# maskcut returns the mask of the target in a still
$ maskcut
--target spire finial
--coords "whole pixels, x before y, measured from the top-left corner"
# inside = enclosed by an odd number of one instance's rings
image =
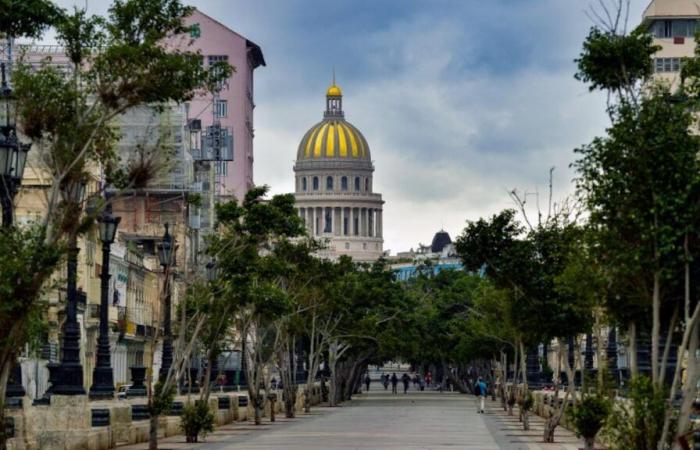
[[[334,86],[336,85],[336,81],[335,66],[333,66],[332,73],[332,85]]]

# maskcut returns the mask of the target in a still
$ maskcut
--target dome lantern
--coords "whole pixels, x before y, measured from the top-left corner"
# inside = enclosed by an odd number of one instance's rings
[[[342,91],[339,86],[336,85],[335,76],[335,70],[333,70],[332,85],[327,89],[326,96],[326,110],[323,117],[343,117],[342,104]]]

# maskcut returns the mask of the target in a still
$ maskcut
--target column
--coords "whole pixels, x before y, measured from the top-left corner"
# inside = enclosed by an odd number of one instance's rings
[[[314,206],[311,210],[311,236],[316,236],[316,207]]]
[[[364,234],[362,234],[366,237],[369,236],[369,210],[368,208],[364,208],[364,220],[363,218]]]
[[[350,218],[349,235],[353,237],[356,233],[355,226],[356,212],[356,208],[352,207],[350,209]]]
[[[346,217],[345,213],[346,209],[343,205],[341,208],[340,230],[340,235],[342,236],[346,236],[345,229],[345,223]]]
[[[333,228],[335,237],[336,236],[340,236],[342,233],[341,212],[340,208],[336,207],[333,207],[333,213],[334,226]]]

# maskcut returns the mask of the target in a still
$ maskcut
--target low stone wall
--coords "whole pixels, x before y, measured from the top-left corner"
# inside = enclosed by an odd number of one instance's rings
[[[20,406],[7,409],[7,414],[14,430],[13,437],[9,439],[8,446],[9,450],[105,450],[118,446],[147,442],[149,433],[149,418],[146,397],[135,397],[124,400],[90,401],[87,396],[66,396],[52,395],[49,404],[33,406],[28,398],[23,398]],[[214,413],[215,426],[250,420],[253,416],[252,405],[249,401],[247,392],[212,392],[209,401],[209,407]],[[160,438],[181,434],[179,414],[183,406],[198,399],[198,395],[194,394],[189,396],[179,396],[175,398],[173,410],[168,415],[160,417],[158,433]],[[303,387],[300,386],[296,403],[297,412],[303,410]],[[278,400],[275,404],[275,411],[279,413],[283,411],[281,392],[276,391]],[[311,404],[318,404],[320,400],[319,395],[313,395]],[[269,404],[264,412],[264,417],[269,417]]]

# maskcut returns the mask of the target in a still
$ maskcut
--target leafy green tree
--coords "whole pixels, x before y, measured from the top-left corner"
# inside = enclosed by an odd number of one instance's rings
[[[231,202],[217,206],[217,216],[221,233],[212,239],[208,252],[216,257],[220,287],[220,295],[225,309],[218,312],[227,316],[215,319],[216,333],[208,338],[211,346],[217,343],[226,329],[225,321],[231,320],[242,343],[242,358],[247,370],[249,397],[254,407],[256,424],[260,424],[265,401],[260,390],[261,383],[269,388],[269,372],[281,338],[277,322],[293,312],[293,300],[283,281],[288,275],[290,262],[283,251],[276,251],[277,247],[288,249],[288,239],[303,236],[304,229],[294,206],[293,195],[277,195],[266,201],[267,186],[250,189],[241,205]]]
[[[60,44],[65,47],[70,63],[68,74],[48,59],[35,68],[22,58],[12,65],[11,75],[13,94],[17,102],[17,120],[21,134],[32,143],[31,162],[47,182],[47,205],[35,236],[41,236],[41,244],[37,246],[36,237],[10,233],[2,239],[16,239],[10,246],[22,248],[29,261],[41,262],[31,279],[17,278],[2,286],[3,296],[0,301],[13,316],[3,317],[11,326],[0,329],[0,422],[3,418],[2,405],[7,377],[19,351],[27,339],[21,329],[38,305],[41,291],[60,262],[60,257],[45,258],[74,246],[76,236],[88,229],[92,218],[77,220],[84,206],[73,195],[76,186],[92,179],[92,167],[104,168],[104,185],[118,190],[145,186],[160,168],[154,163],[164,151],[160,145],[142,147],[138,158],[121,160],[114,147],[120,136],[116,123],[121,115],[137,107],[147,105],[157,108],[172,102],[186,101],[221,77],[231,76],[231,66],[223,65],[212,72],[202,69],[197,53],[170,51],[161,44],[164,38],[186,32],[182,19],[193,10],[176,0],[116,0],[105,17],[89,16],[83,11],[65,12],[49,1],[35,0],[22,1],[4,0],[0,5],[0,35],[9,40],[22,37],[38,37],[44,29],[52,27]],[[14,273],[10,259],[4,259],[0,265],[0,273]],[[5,440],[0,438],[0,449],[5,447]],[[37,255],[29,256],[27,251],[35,251]]]
[[[590,221],[597,237],[596,251],[611,281],[627,291],[610,299],[607,310],[620,322],[627,322],[631,354],[635,353],[637,328],[648,332],[651,339],[651,377],[655,390],[660,390],[666,379],[666,365],[671,345],[678,344],[678,353],[695,355],[697,347],[697,325],[700,313],[697,297],[690,288],[692,276],[691,263],[697,256],[698,217],[700,169],[697,157],[700,142],[694,130],[697,126],[697,56],[688,60],[678,88],[650,81],[652,54],[658,49],[651,44],[651,36],[644,37],[636,31],[628,37],[614,29],[601,31],[594,28],[586,39],[579,63],[578,78],[590,84],[591,89],[607,91],[610,99],[607,108],[611,124],[604,136],[577,150],[580,156],[575,166],[579,174],[578,185],[581,197],[590,213]],[[662,430],[655,445],[662,447],[668,439],[681,368],[678,363],[672,379]],[[599,50],[614,47],[622,57],[605,60],[595,56]],[[688,380],[684,389],[685,396],[690,396],[696,380]],[[683,331],[680,341],[673,334],[679,323]]]

